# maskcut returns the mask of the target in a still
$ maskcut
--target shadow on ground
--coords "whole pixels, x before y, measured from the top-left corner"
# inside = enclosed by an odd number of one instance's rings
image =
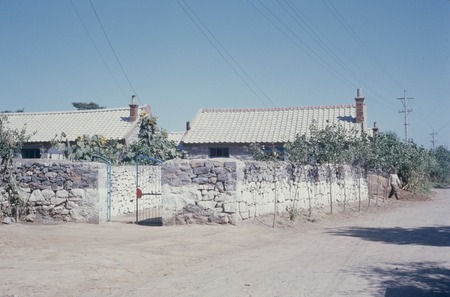
[[[421,245],[441,247],[450,247],[450,226],[436,226],[434,227],[406,228],[395,227],[393,228],[367,228],[359,227],[345,228],[326,232],[333,235],[341,236],[358,237],[366,240],[402,245]]]
[[[450,270],[442,266],[443,263],[433,262],[415,262],[407,264],[389,264],[382,267],[372,267],[362,273],[373,283],[378,283],[381,278],[381,282],[378,286],[378,290],[386,297],[439,297],[450,296]]]

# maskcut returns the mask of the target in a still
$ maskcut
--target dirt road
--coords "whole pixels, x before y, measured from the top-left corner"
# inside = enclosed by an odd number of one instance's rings
[[[450,190],[437,190],[432,200],[420,202],[402,201],[389,201],[381,207],[372,206],[368,212],[327,217],[315,222],[307,222],[301,218],[293,226],[281,221],[275,229],[255,220],[238,226],[198,226],[146,227],[115,222],[102,225],[71,224],[43,226],[12,224],[0,226],[0,296],[232,296],[450,296]]]

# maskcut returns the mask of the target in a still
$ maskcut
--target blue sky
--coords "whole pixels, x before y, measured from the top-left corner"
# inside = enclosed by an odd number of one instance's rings
[[[408,101],[409,136],[417,143],[429,149],[432,131],[436,132],[436,145],[450,145],[450,1],[444,0],[326,0],[308,1],[286,0],[147,0],[110,1],[90,0],[60,0],[48,1],[0,0],[0,110],[15,110],[24,108],[26,112],[73,110],[71,102],[94,102],[110,108],[128,106],[132,94],[136,93],[140,104],[149,104],[162,127],[170,131],[184,131],[186,121],[191,121],[200,108],[251,108],[353,104],[357,88],[362,88],[368,110],[369,127],[376,121],[381,131],[395,131],[400,138],[404,138],[403,106],[398,97],[415,97]]]

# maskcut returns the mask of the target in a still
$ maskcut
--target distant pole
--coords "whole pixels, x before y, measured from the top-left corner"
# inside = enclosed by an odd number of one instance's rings
[[[408,109],[408,100],[411,100],[415,98],[411,97],[406,97],[406,90],[404,90],[404,97],[396,99],[401,100],[402,104],[404,109],[399,111],[399,113],[404,113],[404,122],[405,136],[404,141],[407,142],[408,140],[408,115],[411,111],[412,113],[412,109]]]
[[[439,133],[435,133],[433,129],[433,132],[429,134],[432,136],[431,144],[432,142],[432,148],[434,152],[435,149],[435,142],[436,144],[437,140],[435,140],[435,136]]]

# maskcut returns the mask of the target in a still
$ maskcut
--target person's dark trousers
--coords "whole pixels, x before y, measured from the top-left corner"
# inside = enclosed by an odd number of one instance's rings
[[[391,187],[391,189],[390,193],[388,197],[390,198],[394,195],[395,196],[397,200],[399,200],[396,187]]]

